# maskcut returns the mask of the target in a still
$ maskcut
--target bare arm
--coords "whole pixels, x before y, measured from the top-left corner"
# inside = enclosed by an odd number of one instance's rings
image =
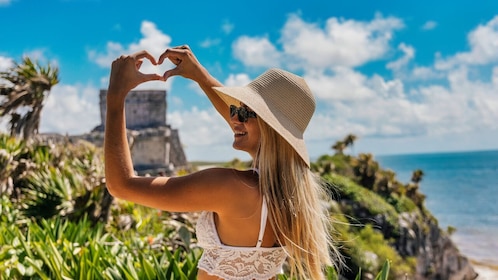
[[[222,212],[234,206],[229,203],[237,195],[232,187],[236,180],[235,170],[227,169],[215,169],[207,170],[186,176],[174,178],[166,177],[141,177],[135,176],[126,134],[125,107],[125,98],[129,91],[141,83],[153,80],[165,80],[162,76],[155,74],[144,74],[139,71],[142,59],[149,59],[153,64],[157,64],[153,57],[145,51],[127,56],[122,56],[113,62],[111,72],[107,100],[107,113],[106,117],[104,150],[105,156],[105,169],[106,181],[108,189],[113,196],[151,207],[171,211],[190,211],[207,210]],[[219,203],[219,201],[228,201],[228,203]]]
[[[165,80],[172,76],[179,75],[197,82],[201,88],[205,93],[215,108],[225,120],[229,123],[230,116],[229,115],[228,105],[216,94],[212,87],[224,86],[213,77],[209,73],[199,62],[189,47],[185,45],[184,46],[176,47],[168,49],[160,56],[159,63],[162,63],[166,58],[172,61],[176,65],[176,68],[166,71],[163,76]]]
[[[154,64],[156,64],[155,60],[148,52],[143,51],[129,56],[122,56],[114,61],[112,64],[107,97],[107,110],[106,117],[104,149],[106,164],[105,169],[107,184],[111,192],[113,186],[122,184],[128,179],[134,176],[133,166],[126,136],[125,105],[125,98],[129,91],[141,83],[153,80],[159,80],[164,79],[160,76],[155,74],[144,74],[139,71],[143,58],[149,59]]]

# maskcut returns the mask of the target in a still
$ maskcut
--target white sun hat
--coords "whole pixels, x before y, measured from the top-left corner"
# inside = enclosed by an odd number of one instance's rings
[[[278,133],[292,146],[309,167],[310,161],[303,136],[304,132],[308,125],[315,110],[316,102],[311,91],[303,78],[292,73],[280,69],[272,68],[260,75],[246,86],[238,87],[212,87],[228,105],[237,105],[241,102],[245,104]]]

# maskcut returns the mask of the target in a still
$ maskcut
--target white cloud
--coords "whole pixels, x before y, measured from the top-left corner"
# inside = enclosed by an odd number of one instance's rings
[[[491,80],[493,85],[497,88],[498,88],[498,66],[497,66],[493,68],[492,74],[492,78]]]
[[[272,43],[265,37],[254,37],[242,36],[234,42],[232,47],[235,57],[243,62],[246,66],[269,67],[278,67],[279,65],[280,54]]]
[[[107,44],[105,53],[100,53],[94,50],[88,52],[89,58],[100,66],[106,68],[110,68],[113,60],[124,54],[131,54],[139,51],[146,50],[151,53],[155,58],[159,57],[170,45],[171,41],[171,37],[159,31],[154,23],[147,21],[143,21],[140,30],[142,37],[138,42],[131,43],[127,46],[123,46],[121,43],[109,42]]]
[[[372,90],[365,85],[367,77],[349,68],[341,67],[337,67],[333,76],[321,73],[308,74],[304,77],[311,89],[318,99],[321,99],[329,103],[333,103],[336,101],[342,101],[363,100],[371,98],[376,94]]]
[[[435,65],[436,69],[450,69],[461,64],[474,65],[487,65],[498,62],[498,16],[496,16],[485,24],[478,26],[468,34],[467,39],[470,46],[470,51],[466,52],[461,52],[445,59],[443,58],[438,58]]]
[[[157,59],[166,49],[170,47],[171,37],[159,31],[154,23],[147,21],[143,21],[141,25],[140,31],[143,37],[137,42],[131,42],[128,46],[124,46],[120,43],[112,42],[107,42],[105,53],[100,53],[94,50],[89,51],[88,55],[90,59],[103,68],[109,68],[115,59],[122,55],[131,54],[139,51],[146,50]],[[145,58],[140,70],[144,73],[156,73],[161,75],[167,70],[175,66],[168,59],[161,65],[154,65]],[[135,89],[163,89],[170,90],[171,88],[173,79],[169,79],[166,83],[158,81],[152,81],[140,85]],[[102,87],[107,87],[108,77],[102,77]]]
[[[389,43],[392,38],[392,33],[396,30],[403,28],[403,23],[400,19],[392,17],[385,18],[378,14],[371,22],[365,22],[333,18],[328,19],[323,29],[316,24],[308,23],[304,21],[296,15],[291,15],[283,28],[281,41],[286,55],[286,59],[292,59],[303,68],[326,68],[339,66],[350,67],[360,66],[368,62],[382,58],[390,49]]]
[[[183,111],[171,111],[167,116],[169,124],[178,129],[180,135],[180,139],[188,156],[188,160],[229,160],[235,157],[246,160],[250,157],[244,152],[237,151],[232,148],[233,134],[229,126],[217,112],[212,107],[206,110],[202,110],[194,107],[189,110]]]
[[[226,86],[244,86],[251,82],[251,80],[249,76],[247,74],[243,73],[241,74],[230,74],[224,84]]]
[[[46,50],[42,49],[36,49],[32,50],[23,54],[23,56],[27,56],[28,57],[33,61],[48,61],[48,60],[45,55]],[[55,66],[59,63],[55,60],[50,62],[53,66]]]
[[[106,48],[107,53],[105,54],[99,54],[94,50],[89,51],[88,54],[89,58],[93,61],[98,65],[104,68],[110,68],[112,61],[121,55],[127,53],[122,45],[119,43],[112,42],[108,42]]]
[[[53,87],[44,107],[41,118],[40,131],[44,133],[81,134],[88,132],[101,123],[100,119],[99,96],[99,90],[91,86],[67,85],[59,84]]]
[[[7,6],[11,4],[12,2],[12,0],[0,0],[0,7],[5,6]]]
[[[447,80],[448,86],[433,84],[421,84],[411,88],[409,92],[405,91],[403,80],[396,79],[387,80],[377,75],[369,77],[350,69],[338,71],[335,75],[317,74],[304,77],[317,97],[317,101],[324,110],[318,111],[311,121],[306,137],[312,143],[326,143],[333,144],[334,139],[340,139],[350,132],[364,138],[379,137],[383,139],[390,139],[394,137],[411,138],[422,138],[441,137],[447,139],[448,135],[479,134],[483,131],[498,133],[498,73],[498,67],[495,68],[489,79],[495,81],[487,83],[469,78],[467,67],[461,67],[448,74]]]
[[[432,66],[424,66],[412,65],[415,60],[415,49],[405,43],[400,43],[398,48],[403,54],[400,58],[386,64],[386,68],[391,70],[396,78],[401,79],[406,82],[408,81],[413,82],[413,81],[436,80],[441,80],[446,78],[446,74],[445,71],[441,71],[436,69]]]
[[[221,28],[224,33],[228,35],[229,34],[232,32],[235,27],[234,24],[227,20],[223,23]]]
[[[204,48],[209,48],[215,46],[220,45],[221,41],[220,39],[216,39],[206,38],[205,40],[200,43],[200,46]]]
[[[14,62],[12,58],[0,56],[0,71],[5,71],[9,69],[14,66]]]
[[[411,75],[406,77],[405,78],[405,79],[418,80],[427,80],[442,79],[446,78],[445,73],[443,72],[438,71],[432,67],[420,66],[416,67],[414,67],[411,71]]]
[[[406,67],[411,60],[415,57],[415,49],[411,46],[404,44],[406,43],[401,43],[398,47],[398,48],[404,55],[400,58],[397,60],[388,63],[386,67],[394,71],[398,71],[404,67]]]
[[[151,22],[147,21],[143,21],[140,30],[143,36],[138,43],[134,43],[129,46],[130,52],[135,52],[143,50],[148,50],[154,57],[158,57],[161,54],[170,46],[171,40],[170,36],[167,35],[158,30],[155,24]]]
[[[169,125],[170,124],[181,131],[182,137],[182,142],[187,145],[195,144],[205,146],[218,144],[221,142],[227,143],[228,140],[233,140],[231,130],[221,116],[216,112],[214,108],[210,108],[206,110],[202,110],[196,107],[193,107],[188,110],[182,111],[171,111],[167,116]],[[200,144],[200,139],[204,140]],[[213,133],[214,130],[217,133]]]
[[[431,20],[426,22],[425,22],[423,26],[422,27],[423,30],[432,30],[436,28],[437,26],[437,22]]]

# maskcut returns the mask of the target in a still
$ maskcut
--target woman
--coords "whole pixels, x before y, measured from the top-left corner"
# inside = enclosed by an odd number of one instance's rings
[[[118,58],[113,62],[108,90],[105,141],[106,174],[107,186],[113,196],[167,211],[184,212],[202,211],[196,228],[199,244],[205,249],[199,264],[198,279],[275,279],[287,257],[293,275],[300,279],[323,279],[323,267],[333,264],[328,249],[338,256],[330,242],[327,225],[328,221],[320,202],[322,187],[309,169],[309,159],[303,138],[304,131],[310,120],[315,108],[315,101],[304,79],[285,71],[274,68],[266,72],[245,87],[224,87],[206,71],[186,45],[166,50],[157,61],[145,51]],[[141,83],[154,80],[166,80],[176,74],[197,82],[218,111],[229,124],[234,133],[233,148],[248,152],[253,159],[254,168],[245,171],[223,168],[212,168],[181,177],[140,177],[135,175],[127,141],[124,106],[127,93]],[[143,59],[148,59],[154,64],[162,64],[167,58],[177,66],[162,75],[141,73],[139,69]]]

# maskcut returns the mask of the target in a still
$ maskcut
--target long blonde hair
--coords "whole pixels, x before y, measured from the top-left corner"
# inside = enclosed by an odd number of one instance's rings
[[[289,256],[288,260],[291,276],[298,276],[298,279],[324,279],[323,269],[327,266],[335,264],[335,260],[339,255],[331,240],[329,232],[329,218],[321,200],[326,194],[323,186],[316,175],[312,173],[307,165],[289,144],[278,133],[258,117],[261,134],[261,144],[254,163],[259,170],[259,187],[268,204],[269,218],[272,227],[275,232],[280,243],[284,245]]]

